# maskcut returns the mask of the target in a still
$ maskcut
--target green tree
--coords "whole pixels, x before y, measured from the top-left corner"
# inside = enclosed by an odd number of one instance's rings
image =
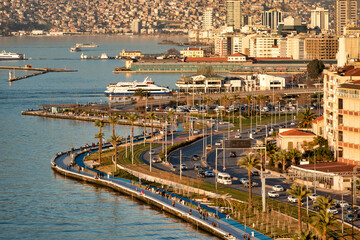
[[[310,229],[307,229],[301,232],[300,233],[298,237],[299,240],[316,240],[316,238],[314,234],[312,233]]]
[[[299,124],[298,125],[299,128],[311,128],[312,119],[313,121],[316,117],[315,113],[313,112],[308,108],[302,113]]]
[[[302,218],[301,211],[302,199],[307,197],[311,194],[311,190],[307,190],[305,186],[296,184],[291,185],[291,189],[287,191],[289,195],[291,195],[296,198],[298,199],[298,224],[299,232],[302,232]]]
[[[99,164],[101,164],[102,145],[102,140],[104,136],[104,133],[102,132],[102,128],[106,126],[106,123],[102,120],[96,120],[94,124],[95,124],[95,126],[99,127],[99,131],[98,134],[95,135],[95,138],[99,139]]]
[[[127,116],[127,118],[131,125],[131,155],[132,165],[134,161],[133,143],[134,145],[134,124],[139,118],[139,116],[135,114],[131,114]]]
[[[286,164],[289,157],[288,154],[288,152],[284,150],[282,150],[279,154],[280,159],[281,157],[282,163],[282,169],[284,173],[286,169]]]
[[[148,113],[146,117],[151,120],[151,137],[152,137],[154,133],[153,132],[153,122],[156,118],[157,120],[157,117],[155,113],[153,112],[149,112],[151,113]]]
[[[108,120],[109,122],[112,126],[112,134],[113,136],[117,135],[115,133],[115,124],[117,124],[118,120],[119,119],[115,116],[109,116]]]
[[[329,212],[321,209],[316,215],[311,218],[311,224],[318,232],[322,237],[323,240],[326,240],[327,238],[328,232],[328,228],[332,226],[336,223],[336,221],[332,213]]]
[[[330,196],[319,196],[318,198],[317,196],[316,203],[315,202],[314,206],[318,206],[320,209],[321,210],[327,211],[331,207],[334,202]]]
[[[325,67],[324,63],[321,60],[315,59],[311,61],[307,64],[307,70],[309,75],[311,79],[317,79],[322,73]]]
[[[251,174],[251,170],[257,167],[261,166],[261,161],[258,157],[257,155],[251,154],[247,154],[247,155],[239,160],[237,164],[238,165],[247,169],[248,170],[249,186],[249,203],[250,209],[252,206],[252,187]]]
[[[202,66],[200,67],[199,67],[197,71],[197,75],[202,75],[206,77],[211,77],[216,76],[216,73],[214,71],[212,66]]]
[[[288,151],[288,158],[291,159],[292,165],[296,165],[300,160],[302,155],[300,151],[295,148]]]
[[[121,143],[122,138],[120,136],[114,135],[108,140],[113,146],[115,151],[114,155],[115,157],[115,161],[114,172],[118,171],[117,170],[117,145],[120,141]]]

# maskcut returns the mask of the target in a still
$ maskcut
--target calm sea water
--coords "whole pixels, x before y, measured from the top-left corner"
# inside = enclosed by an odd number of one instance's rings
[[[123,48],[130,50],[141,50],[147,53],[165,52],[170,46],[156,45],[162,39],[155,37],[31,37],[17,38],[0,38],[0,50],[23,53],[33,59],[26,61],[1,61],[0,66],[23,66],[30,63],[35,67],[68,68],[80,70],[74,73],[50,73],[8,84],[8,71],[0,71],[0,190],[0,239],[208,239],[213,237],[197,230],[190,225],[130,198],[107,189],[68,179],[53,173],[50,167],[50,160],[56,152],[67,150],[72,147],[95,142],[94,135],[97,131],[92,123],[64,120],[22,116],[21,111],[43,104],[106,102],[103,92],[109,83],[124,80],[142,80],[146,75],[142,74],[126,75],[117,75],[110,73],[114,68],[125,64],[118,60],[87,60],[82,62],[79,58],[81,53],[70,53],[69,48],[79,42],[95,42],[101,47],[84,51],[87,55],[97,56],[104,52],[111,56],[118,55]],[[148,74],[156,83],[174,88],[180,74]],[[118,126],[116,131],[123,136],[129,134],[129,127]],[[110,127],[105,127],[105,135],[110,136]],[[24,73],[16,72],[17,77]]]

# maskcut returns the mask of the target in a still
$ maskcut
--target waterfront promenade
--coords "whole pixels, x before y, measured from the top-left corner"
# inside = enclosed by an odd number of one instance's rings
[[[90,152],[98,151],[97,147],[80,150],[81,149],[75,149],[72,154],[68,152],[59,153],[51,160],[53,169],[63,175],[74,178],[83,180],[97,184],[104,185],[132,196],[149,204],[159,207],[159,208],[187,221],[215,235],[224,239],[243,239],[245,235],[250,234],[250,239],[257,239],[266,240],[270,238],[243,225],[231,219],[227,220],[224,214],[218,213],[219,218],[214,217],[216,210],[197,203],[191,200],[176,195],[170,192],[166,192],[169,197],[164,197],[163,195],[159,194],[161,190],[154,187],[146,189],[146,186],[136,183],[130,181],[125,179],[115,178],[105,173],[101,173],[102,177],[100,178],[94,177],[101,172],[88,168],[83,162],[83,158]],[[200,213],[193,208],[191,216],[189,213],[189,207],[185,205],[191,205],[198,206],[210,213],[207,219],[200,218]],[[69,167],[73,160],[73,153],[74,155],[74,161],[81,167]],[[109,148],[108,144],[105,148]]]

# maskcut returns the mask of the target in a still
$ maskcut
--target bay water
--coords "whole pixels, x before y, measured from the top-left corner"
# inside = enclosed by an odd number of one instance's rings
[[[65,68],[78,70],[78,72],[49,73],[11,83],[7,82],[9,74],[8,70],[0,70],[0,226],[0,239],[210,239],[214,237],[197,229],[189,224],[126,196],[105,188],[66,178],[55,173],[51,169],[50,159],[59,151],[65,151],[71,148],[95,142],[94,136],[98,130],[93,123],[77,121],[25,116],[21,115],[22,110],[31,109],[43,104],[56,104],[98,102],[106,102],[103,92],[108,84],[120,81],[141,81],[148,75],[157,84],[175,88],[175,83],[181,74],[112,74],[114,67],[125,66],[122,60],[80,60],[81,52],[90,56],[100,56],[101,52],[112,56],[118,55],[121,50],[140,50],[146,53],[161,53],[174,46],[157,45],[165,37],[85,36],[60,36],[58,37],[24,37],[0,38],[0,50],[23,53],[30,59],[25,61],[0,61],[0,66],[23,66],[30,63],[33,67]],[[70,53],[69,48],[80,42],[85,43],[95,42],[101,46],[98,48],[90,48],[80,52]],[[122,136],[130,135],[130,127],[117,125],[116,132]],[[104,130],[106,139],[112,133],[108,125]],[[16,70],[15,75],[20,76],[27,73]],[[136,127],[136,134],[143,130]],[[179,40],[173,36],[170,40]]]

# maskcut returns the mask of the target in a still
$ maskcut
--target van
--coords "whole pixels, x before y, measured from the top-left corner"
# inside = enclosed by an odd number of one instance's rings
[[[222,184],[231,185],[232,183],[231,176],[227,173],[221,173],[221,172],[217,174],[217,182]]]

